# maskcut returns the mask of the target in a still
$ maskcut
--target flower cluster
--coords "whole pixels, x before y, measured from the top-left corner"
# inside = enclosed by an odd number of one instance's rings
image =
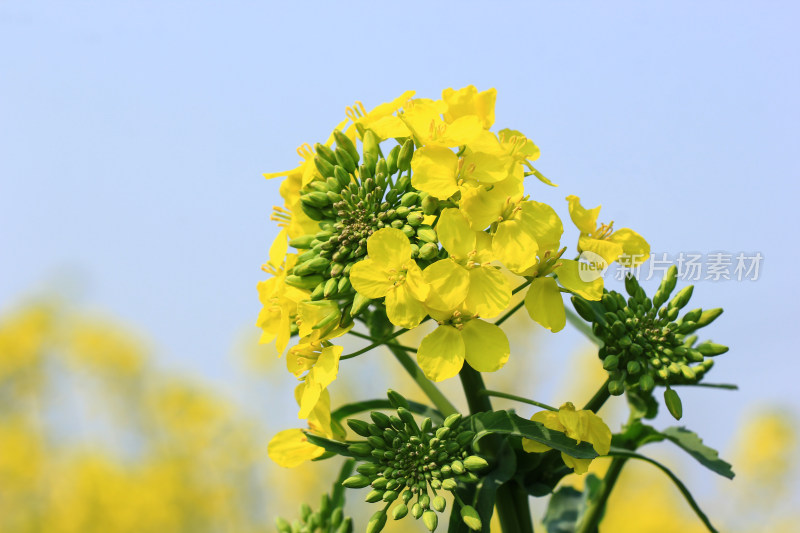
[[[670,385],[698,384],[713,364],[713,357],[729,351],[726,346],[708,341],[697,344],[697,336],[692,333],[712,323],[722,312],[721,308],[706,310],[696,308],[679,317],[680,311],[689,303],[694,287],[690,285],[680,290],[671,300],[667,301],[675,288],[677,280],[677,267],[670,266],[653,298],[649,298],[633,276],[628,276],[624,282],[629,299],[615,291],[605,291],[599,304],[592,304],[573,296],[573,305],[581,316],[592,323],[593,332],[604,343],[598,354],[609,374],[608,392],[620,396],[627,388],[650,394],[656,385],[666,386],[668,390],[665,398],[670,411],[676,418],[680,418],[680,401]]]
[[[285,178],[279,189],[285,205],[275,208],[274,218],[281,228],[263,268],[272,277],[258,285],[263,308],[258,320],[263,342],[275,342],[279,352],[287,351],[288,369],[307,385],[299,398],[301,419],[311,413],[323,390],[336,377],[340,353],[333,353],[332,341],[369,316],[368,309],[380,310],[394,327],[412,329],[431,319],[439,325],[420,342],[416,361],[428,379],[436,382],[456,376],[465,363],[484,373],[502,368],[511,354],[506,333],[490,320],[512,310],[512,294],[525,289],[524,305],[532,319],[555,333],[565,327],[564,291],[595,302],[603,295],[603,279],[585,281],[579,274],[579,261],[563,258],[563,223],[551,206],[531,199],[523,184],[528,175],[554,187],[532,164],[539,158],[539,148],[522,133],[508,128],[493,132],[495,89],[482,92],[471,86],[456,90],[446,89],[439,100],[414,98],[411,91],[368,112],[362,105],[352,108],[326,141],[297,150],[303,160],[295,170],[265,175]],[[576,251],[597,250],[607,263],[650,250],[648,244],[635,231],[596,223],[600,207],[586,211],[575,196],[567,197],[570,216],[582,233]],[[324,361],[325,371],[314,370]]]
[[[389,398],[396,407],[396,416],[374,411],[370,413],[372,424],[356,419],[348,419],[347,423],[352,430],[367,440],[350,444],[348,451],[363,461],[356,469],[358,474],[345,479],[342,484],[349,488],[372,488],[365,500],[370,503],[385,502],[384,508],[373,515],[367,531],[380,531],[387,520],[387,510],[392,503],[398,501],[390,513],[394,520],[402,519],[410,512],[415,519],[422,519],[428,529],[434,532],[438,523],[437,513],[445,512],[446,500],[441,492],[450,492],[454,495],[459,482],[468,483],[478,482],[477,474],[489,466],[486,460],[469,452],[475,432],[466,427],[460,414],[449,415],[440,426],[435,427],[430,416],[418,424],[410,411],[408,402],[396,392],[390,391]],[[480,519],[474,509],[464,504],[461,516],[470,528],[480,530]]]

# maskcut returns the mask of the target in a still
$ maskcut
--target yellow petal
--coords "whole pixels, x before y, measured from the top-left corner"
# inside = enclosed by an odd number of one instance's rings
[[[468,144],[483,133],[483,127],[479,118],[474,115],[467,115],[458,118],[446,126],[444,134],[435,139],[434,142],[450,147],[454,147]]]
[[[323,390],[335,380],[338,373],[338,369],[339,359],[344,349],[340,346],[333,346],[324,347],[316,362],[306,377],[303,391],[300,402],[300,410],[297,417],[302,419],[307,418],[312,409],[315,407]]]
[[[544,327],[554,332],[560,331],[566,325],[566,315],[561,294],[555,279],[548,277],[534,279],[524,301],[527,310],[532,319]]]
[[[506,277],[497,268],[490,266],[473,268],[469,270],[469,290],[464,305],[470,311],[483,318],[491,318],[502,312],[509,304],[511,297],[511,287]]]
[[[406,274],[405,285],[413,297],[423,303],[428,298],[430,291],[430,287],[425,280],[421,269],[414,260],[411,260],[405,264]]]
[[[465,155],[463,163],[464,177],[476,180],[482,183],[496,183],[504,180],[511,175],[512,166],[514,162],[511,157],[481,152],[473,152]]]
[[[452,326],[443,325],[438,327],[424,338],[420,344],[417,356],[417,361],[427,378],[437,382],[455,376],[462,368],[465,356],[465,345],[460,332]]]
[[[522,446],[525,451],[531,453],[542,453],[553,449],[546,445],[530,439],[524,438],[522,440]]]
[[[350,282],[356,291],[366,297],[371,298],[379,298],[385,296],[393,286],[393,282],[389,278],[389,272],[376,263],[373,259],[367,258],[353,265],[350,272]]]
[[[410,131],[406,124],[399,118],[395,116],[385,116],[371,123],[367,128],[371,130],[382,140],[385,140],[390,138],[405,137],[410,136]]]
[[[324,449],[309,443],[304,433],[299,429],[289,429],[280,432],[272,438],[268,444],[268,455],[274,462],[283,467],[290,468],[298,466],[304,462],[318,457],[324,453]]]
[[[582,234],[579,238],[578,247],[580,251],[588,251],[599,255],[607,264],[616,261],[623,252],[623,248],[621,244],[613,242],[609,240],[596,239]]]
[[[430,293],[425,303],[432,308],[442,311],[449,311],[454,310],[466,299],[469,288],[469,274],[466,269],[458,265],[450,257],[433,263],[423,271],[424,278],[430,287]]]
[[[415,152],[411,161],[412,175],[411,181],[414,188],[428,193],[436,198],[447,199],[459,190],[456,182],[458,159],[455,153],[448,148],[437,146],[424,146]]]
[[[510,350],[508,339],[501,328],[479,319],[473,319],[466,323],[461,332],[461,337],[465,346],[465,359],[471,367],[480,372],[493,372],[503,367],[509,358]]]
[[[285,229],[281,229],[281,230],[276,237],[270,247],[269,254],[269,264],[276,268],[280,267],[284,262],[288,249],[288,244],[287,233]]]
[[[571,402],[567,402],[559,408],[557,415],[559,421],[565,429],[565,434],[571,438],[575,439],[579,444],[583,439],[584,432],[583,428],[584,418],[576,411],[574,406]]]
[[[436,231],[440,241],[447,252],[453,257],[459,259],[465,259],[469,253],[475,249],[476,232],[470,228],[469,222],[463,214],[456,208],[448,208],[443,210],[436,226]]]
[[[535,265],[537,261],[537,255],[539,248],[537,242],[532,234],[532,227],[527,229],[521,221],[512,219],[501,222],[492,238],[492,250],[495,257],[512,272],[520,273]]]
[[[382,228],[372,234],[367,241],[367,249],[369,257],[379,265],[385,268],[399,270],[411,257],[412,251],[410,242],[408,238],[401,230],[393,228]]]
[[[561,455],[564,462],[567,466],[574,469],[574,473],[580,475],[584,474],[588,472],[588,468],[593,459],[580,459],[572,457],[563,452],[562,451]]]
[[[494,110],[497,91],[493,88],[479,93],[475,87],[471,85],[455,91],[451,88],[445,89],[442,93],[442,99],[447,103],[448,107],[444,115],[445,120],[450,122],[462,116],[469,115],[476,115],[480,120],[482,127],[486,129],[491,127],[495,119]]]
[[[403,283],[391,290],[386,296],[386,308],[387,316],[391,323],[397,326],[409,329],[416,327],[427,316],[427,312],[423,304],[412,295],[407,283]]]
[[[619,259],[621,265],[629,267],[640,265],[648,259],[650,255],[650,245],[641,235],[629,228],[621,228],[613,233],[609,238],[610,241],[622,246],[623,251],[622,255]]]
[[[561,220],[552,207],[542,202],[531,201],[521,202],[520,208],[519,219],[522,224],[532,232],[539,246],[539,254],[543,254],[546,251],[554,252],[560,248],[560,240],[563,233],[563,225]]]
[[[610,428],[604,422],[600,417],[590,411],[582,411],[587,419],[585,425],[586,429],[585,440],[591,442],[596,452],[600,455],[605,455],[609,453],[611,443],[612,435]]]
[[[566,198],[569,203],[569,211],[571,219],[578,229],[583,233],[590,234],[596,231],[597,225],[597,219],[601,206],[588,210],[582,207],[579,197],[571,195]]]
[[[564,287],[588,300],[596,301],[601,299],[604,285],[600,271],[590,270],[588,265],[572,260],[560,259],[561,266],[556,269],[556,273],[559,281]]]

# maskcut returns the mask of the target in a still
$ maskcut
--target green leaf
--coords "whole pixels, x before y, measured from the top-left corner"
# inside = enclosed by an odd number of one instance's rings
[[[476,434],[473,440],[473,445],[482,438],[491,434],[499,434],[512,435],[527,438],[546,445],[576,458],[592,459],[598,456],[589,442],[578,443],[561,432],[549,429],[542,424],[518,416],[511,411],[502,410],[479,413],[468,418],[471,428]]]
[[[651,419],[655,418],[658,412],[658,407],[659,405],[651,393],[644,393],[628,389],[626,395],[631,411],[631,416],[638,419],[642,418]]]
[[[729,479],[733,479],[735,475],[730,464],[719,458],[717,451],[703,444],[702,439],[695,433],[683,427],[669,427],[661,433],[666,437],[688,453],[704,466],[713,471]]]
[[[660,463],[650,458],[628,450],[612,447],[608,455],[613,456],[633,458],[645,461],[657,467],[669,477],[673,481],[688,503],[710,532],[715,533],[719,533],[713,526],[705,513],[700,508],[688,489],[672,471]]]
[[[331,412],[331,419],[338,421],[362,412],[381,410],[395,410],[388,399],[373,399],[344,405]],[[410,405],[409,410],[414,413],[424,417],[430,417],[434,423],[439,423],[443,420],[443,416],[439,411],[421,403],[408,400]]]
[[[562,487],[551,496],[543,521],[547,533],[570,533],[574,532],[590,501],[597,497],[602,482],[593,474],[588,474],[585,481],[585,488],[583,492],[577,490],[571,487]]]

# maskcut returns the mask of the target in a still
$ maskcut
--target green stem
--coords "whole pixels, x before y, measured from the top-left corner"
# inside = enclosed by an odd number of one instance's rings
[[[549,405],[539,402],[518,396],[512,394],[495,391],[486,389],[486,390],[479,391],[479,394],[495,397],[503,398],[512,400],[540,407],[549,410],[554,411],[558,411],[558,409]]]
[[[426,377],[422,371],[406,352],[402,349],[389,344],[387,346],[401,364],[442,414],[445,417],[458,412],[458,411],[430,380]]]
[[[604,478],[597,498],[590,502],[588,507],[576,528],[576,533],[595,533],[602,516],[604,508],[625,463],[628,458],[614,457]]]
[[[584,407],[583,410],[589,410],[595,413],[598,411],[609,398],[610,394],[608,390],[608,385],[610,381],[609,377],[600,388]]]
[[[512,295],[517,293],[522,290],[526,287],[532,283],[533,278],[529,278],[531,279],[528,279],[520,285],[514,289],[513,288]]]
[[[341,356],[340,361],[352,358],[367,352],[373,349],[385,344],[389,341],[408,331],[407,329],[401,328],[390,335],[379,341],[376,341],[369,345],[355,352]]]
[[[520,485],[513,481],[509,481],[497,489],[495,505],[503,533],[534,533],[529,504],[529,499],[527,494]],[[465,363],[459,374],[471,414],[492,410],[490,395],[486,393],[486,388],[480,373]]]
[[[524,299],[510,309],[510,310],[494,323],[494,325],[499,326],[508,319],[518,310],[524,305]]]

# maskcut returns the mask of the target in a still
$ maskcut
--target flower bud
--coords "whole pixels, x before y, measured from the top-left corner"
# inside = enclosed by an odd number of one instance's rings
[[[669,307],[674,308],[681,309],[687,304],[691,297],[693,290],[693,285],[688,286],[679,291],[676,295],[669,303]],[[675,320],[671,318],[670,320]]]
[[[375,489],[370,492],[364,500],[368,503],[374,503],[379,501],[383,498],[384,491],[379,489]]]
[[[343,486],[349,488],[362,488],[368,486],[370,483],[369,477],[359,474],[358,475],[352,476],[344,480],[342,483]]]
[[[322,176],[326,178],[333,177],[334,175],[334,164],[318,156],[314,156],[314,163],[317,169]]]
[[[475,455],[471,455],[464,459],[463,466],[467,469],[474,472],[479,472],[489,467],[489,465],[487,461],[481,457]]]
[[[333,132],[334,139],[338,150],[345,150],[351,158],[356,164],[359,160],[359,153],[353,141],[345,134],[336,128]]]
[[[460,513],[463,521],[471,530],[480,531],[482,528],[482,523],[479,515],[477,511],[471,506],[462,506]]]
[[[381,510],[374,513],[367,524],[366,533],[378,533],[382,530],[385,525],[387,520],[387,516],[385,511]]]
[[[414,143],[412,139],[407,139],[400,150],[397,159],[397,168],[402,171],[409,170],[411,161],[414,151]]]
[[[387,390],[387,394],[390,404],[396,409],[400,407],[407,409],[410,407],[408,400],[403,396],[399,393],[391,389]],[[391,423],[391,419],[389,422]]]
[[[439,512],[443,512],[446,507],[446,501],[444,497],[438,494],[432,501],[432,507],[435,511]]]
[[[415,519],[419,519],[422,515],[424,511],[419,503],[416,503],[412,505],[411,512],[412,515]]]
[[[398,520],[404,518],[408,513],[408,507],[403,503],[399,503],[392,511],[392,516],[394,520]]]
[[[442,426],[451,428],[458,425],[463,416],[459,413],[454,413],[445,418]]]
[[[369,437],[371,434],[368,428],[368,423],[361,420],[355,419],[347,419],[346,422],[349,427],[357,434],[363,437]]]
[[[425,525],[429,531],[434,532],[438,525],[438,517],[434,511],[428,510],[423,513],[422,517]]]
[[[416,234],[418,239],[423,242],[430,243],[435,243],[437,240],[437,235],[434,229],[427,225],[420,225],[416,230]]]
[[[728,347],[723,345],[711,342],[704,342],[696,347],[696,350],[705,356],[715,356],[720,355],[727,352],[729,349]]]
[[[667,388],[664,393],[664,397],[665,403],[670,413],[676,420],[680,420],[682,416],[682,404],[677,392],[670,388]]]

